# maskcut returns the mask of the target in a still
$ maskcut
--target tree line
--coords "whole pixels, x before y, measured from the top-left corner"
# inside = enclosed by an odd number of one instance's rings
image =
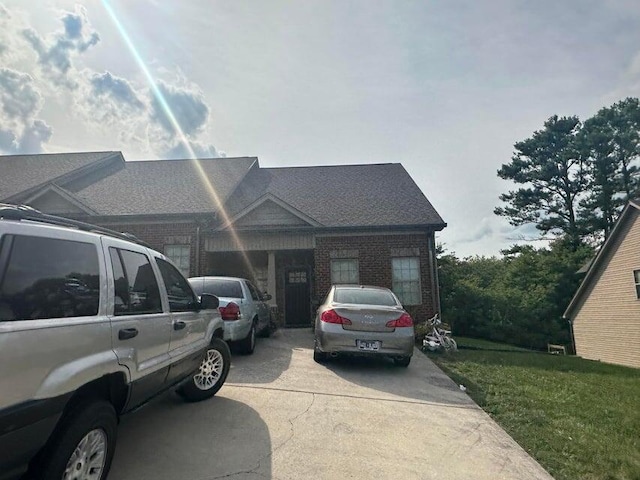
[[[517,187],[499,196],[502,203],[493,213],[506,217],[514,227],[534,223],[541,236],[550,240],[548,247],[536,248],[530,245],[516,246],[502,252],[502,257],[472,257],[460,259],[453,253],[440,252],[439,263],[443,320],[451,324],[454,335],[470,336],[540,349],[546,348],[547,343],[571,344],[569,324],[562,315],[583,277],[578,271],[592,258],[596,250],[610,234],[621,211],[627,201],[640,196],[640,101],[636,98],[628,98],[598,111],[593,117],[583,122],[576,116],[552,116],[531,137],[516,143],[511,161],[502,165],[497,173],[500,178],[513,182]]]

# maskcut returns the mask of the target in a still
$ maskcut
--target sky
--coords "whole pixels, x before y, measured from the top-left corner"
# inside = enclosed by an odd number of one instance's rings
[[[515,186],[497,177],[497,170],[511,159],[514,144],[531,136],[552,115],[577,115],[584,120],[602,108],[629,96],[640,96],[640,3],[635,0],[522,0],[421,0],[289,0],[198,0],[182,1],[156,0],[0,0],[0,153],[22,153],[121,150],[127,160],[188,157],[185,139],[198,157],[257,156],[263,167],[401,162],[448,225],[436,238],[459,257],[499,254],[500,250],[537,236],[533,226],[514,227],[492,212],[500,203],[498,196]]]

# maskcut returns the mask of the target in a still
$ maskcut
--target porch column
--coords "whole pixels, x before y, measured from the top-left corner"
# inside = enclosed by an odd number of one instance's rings
[[[267,284],[267,292],[273,297],[268,302],[270,306],[277,306],[276,285],[276,272],[275,251],[268,251],[268,261]]]

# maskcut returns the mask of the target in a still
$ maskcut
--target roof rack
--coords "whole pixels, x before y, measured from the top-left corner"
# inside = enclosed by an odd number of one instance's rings
[[[114,237],[124,240],[133,242],[151,249],[153,247],[129,233],[119,232],[87,223],[57,216],[43,213],[27,205],[16,205],[0,203],[0,218],[11,220],[26,220],[77,229],[84,231],[108,235]]]

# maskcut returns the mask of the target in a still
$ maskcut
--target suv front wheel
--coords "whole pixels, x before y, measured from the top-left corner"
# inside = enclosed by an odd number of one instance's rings
[[[77,406],[62,421],[59,428],[50,440],[40,456],[34,460],[34,478],[44,480],[76,479],[81,480],[101,480],[106,478],[113,458],[116,440],[117,420],[115,410],[109,402],[102,400],[95,401]]]
[[[230,368],[231,356],[228,345],[221,338],[213,338],[206,352],[199,369],[186,384],[181,387],[178,392],[185,400],[193,402],[203,400],[212,397],[220,390],[226,379]]]

